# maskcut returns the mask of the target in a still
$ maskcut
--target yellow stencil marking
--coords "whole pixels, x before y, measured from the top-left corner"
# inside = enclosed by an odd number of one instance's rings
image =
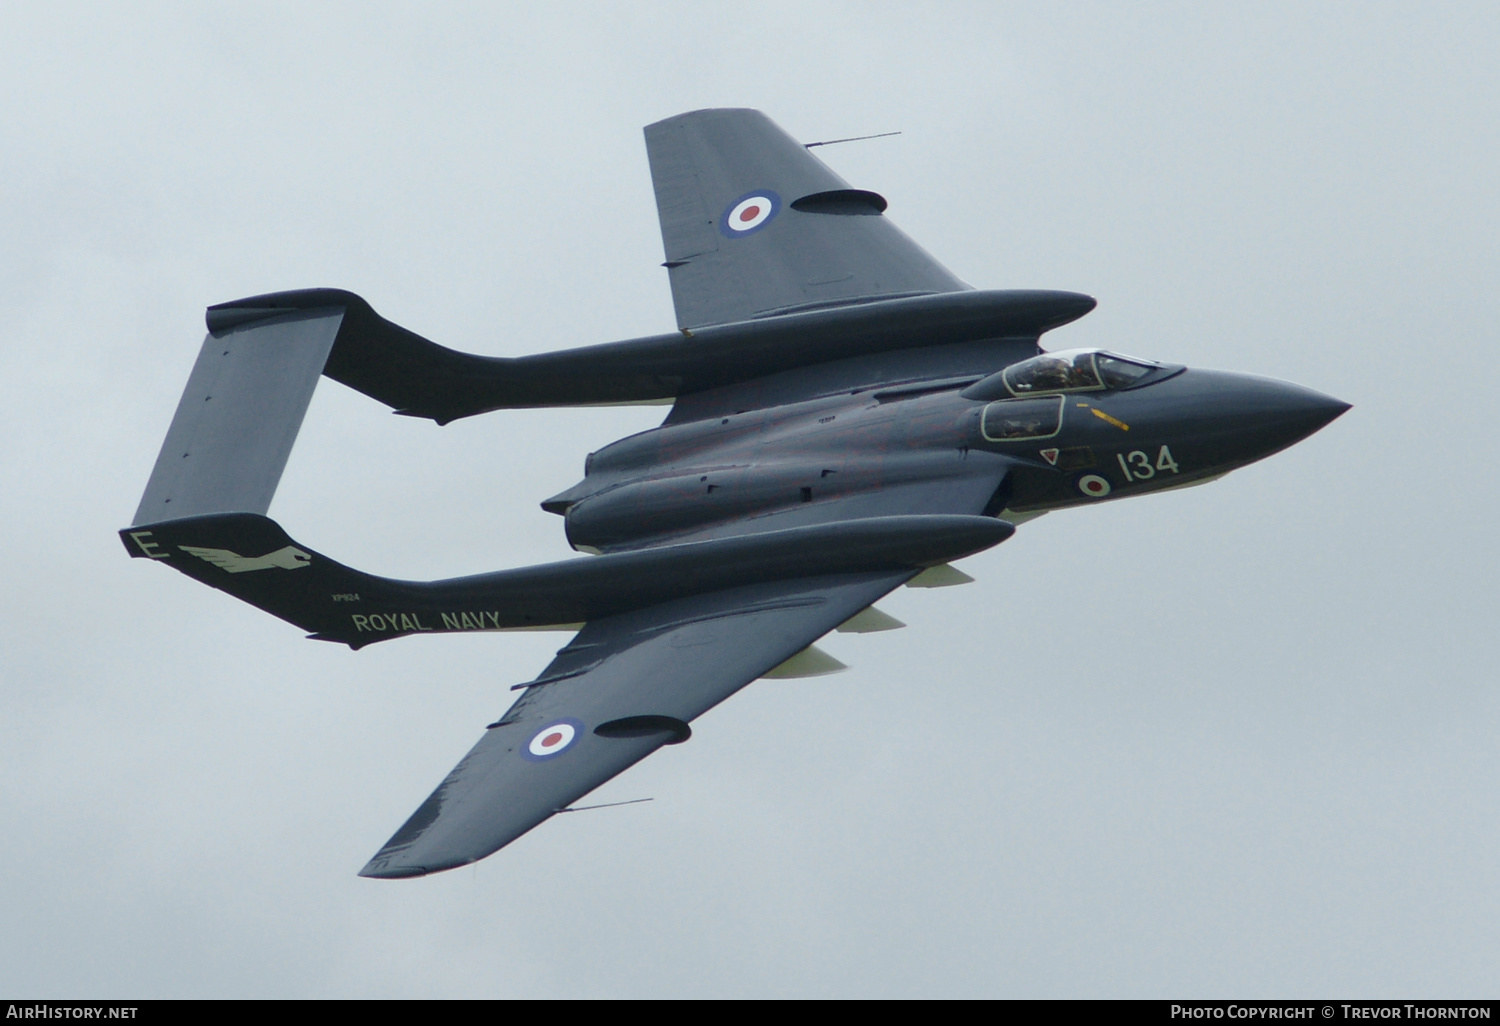
[[[1127,424],[1097,408],[1090,407],[1090,412],[1101,419],[1126,432],[1130,429]]]

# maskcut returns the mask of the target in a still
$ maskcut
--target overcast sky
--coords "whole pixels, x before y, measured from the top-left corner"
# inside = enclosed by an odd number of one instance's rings
[[[33,996],[1493,996],[1500,987],[1500,700],[1497,696],[1495,301],[1500,260],[1500,9],[1493,4],[1088,4],[78,5],[0,4],[0,525],[0,993]],[[600,802],[653,796],[653,803],[558,818],[476,866],[417,881],[371,881],[355,875],[566,637],[558,634],[415,638],[351,653],[124,552],[114,532],[129,523],[202,338],[204,306],[258,292],[314,286],[351,288],[390,318],[455,349],[509,356],[668,331],[674,325],[641,126],[707,106],[757,106],[805,141],[900,130],[901,136],[818,151],[853,184],[886,195],[891,219],[977,288],[1071,288],[1098,297],[1098,310],[1046,339],[1294,380],[1354,403],[1348,415],[1294,448],[1209,486],[1047,516],[962,566],[977,583],[938,591],[902,590],[880,604],[909,628],[824,643],[853,669],[836,677],[756,683],[695,723],[692,743],[660,752],[595,793]],[[437,429],[324,381],[270,512],[301,542],[373,573],[427,579],[570,556],[559,521],[536,504],[579,479],[586,451],[659,422],[662,409],[500,412]]]

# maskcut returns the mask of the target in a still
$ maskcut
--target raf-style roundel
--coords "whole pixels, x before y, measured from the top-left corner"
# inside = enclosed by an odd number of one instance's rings
[[[1079,478],[1077,484],[1080,491],[1085,495],[1092,498],[1100,498],[1108,495],[1111,490],[1111,485],[1105,478],[1094,474],[1087,474]]]
[[[534,734],[522,754],[531,761],[541,761],[554,757],[569,748],[583,727],[578,720],[568,719],[560,719],[545,726]]]
[[[722,235],[732,238],[749,234],[763,228],[781,209],[781,200],[777,193],[769,190],[762,190],[743,196],[728,207],[721,219],[720,228]]]

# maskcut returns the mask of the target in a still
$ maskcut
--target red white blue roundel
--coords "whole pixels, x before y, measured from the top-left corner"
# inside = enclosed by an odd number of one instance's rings
[[[1085,495],[1092,498],[1101,498],[1108,495],[1111,490],[1111,485],[1105,478],[1094,474],[1087,474],[1079,478],[1077,484],[1080,491]]]
[[[730,238],[751,234],[765,226],[781,210],[781,200],[776,192],[768,190],[761,190],[743,196],[728,207],[721,219],[720,232]]]
[[[544,726],[533,735],[522,754],[531,761],[539,761],[551,758],[563,752],[572,745],[583,726],[579,721],[571,719],[560,719]]]

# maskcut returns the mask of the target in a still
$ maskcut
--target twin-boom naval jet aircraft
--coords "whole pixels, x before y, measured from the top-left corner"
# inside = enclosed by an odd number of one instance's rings
[[[164,564],[298,626],[316,639],[360,647],[409,635],[548,628],[577,633],[534,679],[361,871],[367,877],[414,877],[472,863],[510,843],[661,747],[689,739],[691,721],[759,677],[811,675],[843,667],[813,645],[826,632],[882,630],[902,625],[873,605],[894,589],[967,582],[950,563],[1006,541],[1019,523],[1046,512],[1206,482],[1298,442],[1342,414],[1348,404],[1287,382],[1156,362],[1097,349],[1041,349],[1041,335],[1087,314],[1095,300],[1064,291],[974,290],[889,222],[881,195],[853,187],[759,111],[722,109],[691,112],[647,126],[645,134],[678,330],[662,335],[510,359],[451,351],[380,317],[362,297],[333,288],[269,293],[208,308],[206,337],[133,521],[120,535],[131,556]],[[292,539],[266,513],[319,377],[339,381],[408,416],[448,422],[498,409],[614,404],[671,404],[663,424],[589,454],[580,483],[544,501],[583,558],[428,583],[381,578],[349,568]]]

